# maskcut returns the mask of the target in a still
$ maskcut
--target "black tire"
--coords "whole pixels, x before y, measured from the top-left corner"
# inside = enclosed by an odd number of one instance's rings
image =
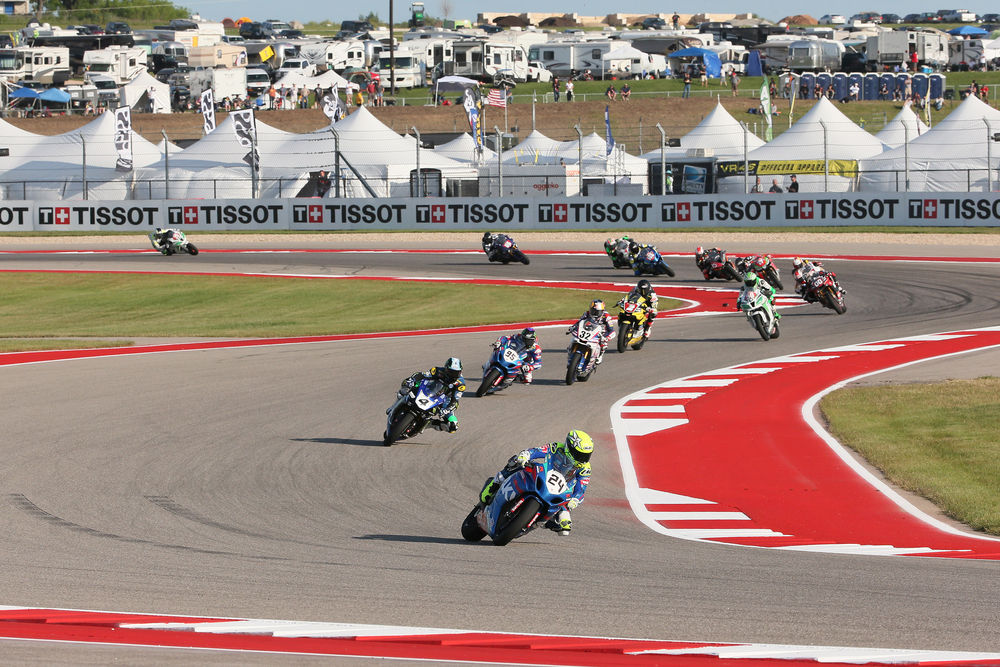
[[[640,337],[639,341],[635,343],[631,346],[633,350],[637,350],[635,351],[641,350],[644,345],[646,341],[646,338],[642,337]]]
[[[470,513],[463,522],[461,529],[461,533],[464,539],[471,542],[476,542],[481,540],[486,536],[486,532],[481,529],[475,517],[479,508],[475,507]]]
[[[415,417],[412,413],[404,412],[400,418],[391,424],[383,442],[384,446],[391,446],[394,442],[398,441],[403,434],[407,432],[414,421]]]
[[[515,250],[512,252],[512,256],[515,260],[520,262],[525,265],[529,265],[530,261],[524,254],[524,253],[519,250]]]
[[[483,397],[497,382],[500,376],[500,371],[495,367],[490,369],[484,377],[482,382],[476,393],[476,397]]]
[[[626,350],[628,341],[631,335],[631,331],[634,326],[632,322],[627,321],[623,323],[619,323],[619,328],[617,336],[617,349],[619,353],[624,353]]]
[[[572,385],[577,378],[576,375],[578,366],[583,357],[581,352],[577,351],[572,356],[568,365],[567,372],[565,380],[567,385]]]
[[[778,339],[780,336],[780,332],[779,323],[775,322],[774,328],[774,332],[771,335],[771,339]]]
[[[515,514],[510,517],[506,523],[497,533],[493,540],[495,546],[504,546],[521,534],[521,533],[527,525],[535,516],[541,508],[540,502],[534,498],[526,498]]]
[[[767,275],[766,279],[769,284],[780,290],[784,290],[784,286],[778,277],[777,271],[773,267],[769,267],[767,271]]]
[[[740,281],[740,277],[739,273],[732,264],[727,262],[724,266],[722,270],[724,277],[728,280]]]
[[[191,243],[186,243],[186,250],[190,255],[194,256],[199,254],[199,250],[195,245]]]
[[[754,319],[754,325],[758,332],[761,337],[765,342],[770,340],[770,335],[765,324],[764,323],[762,317],[756,314],[753,319]]]
[[[836,294],[832,289],[828,289],[827,294],[827,300],[831,308],[838,314],[843,314],[846,310],[846,303],[842,305]]]
[[[663,266],[665,270],[666,275],[669,277],[675,277],[675,271],[665,262],[663,262]]]

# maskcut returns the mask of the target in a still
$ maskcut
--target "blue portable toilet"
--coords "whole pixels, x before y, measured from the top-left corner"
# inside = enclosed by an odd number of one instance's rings
[[[755,49],[749,51],[748,60],[746,66],[746,76],[754,77],[763,76],[764,74],[759,51]]]
[[[833,78],[831,74],[827,73],[821,73],[816,76],[816,81],[822,88],[824,92],[832,85]]]
[[[805,99],[814,99],[815,74],[806,72],[801,75],[799,82],[799,97]],[[801,94],[804,87],[805,93]]]
[[[848,97],[849,97],[848,84],[848,78],[846,73],[839,72],[834,74],[832,83],[834,90],[834,95],[833,99],[836,101],[840,101]]]
[[[945,83],[945,76],[942,74],[932,74],[928,76],[929,82],[929,99],[936,99],[944,97]]]
[[[847,76],[848,94],[848,98],[850,95],[850,87],[856,83],[859,89],[858,96],[859,101],[864,99],[864,76],[860,73],[853,73]]]
[[[895,74],[885,73],[880,75],[879,79],[880,81],[880,89],[882,84],[885,84],[887,92],[887,99],[892,99],[896,84]]]
[[[866,100],[878,100],[879,80],[879,75],[875,73],[869,73],[864,75],[864,81],[862,87],[862,97]]]
[[[929,81],[926,74],[919,73],[912,76],[912,92],[919,95],[926,100],[929,87]]]

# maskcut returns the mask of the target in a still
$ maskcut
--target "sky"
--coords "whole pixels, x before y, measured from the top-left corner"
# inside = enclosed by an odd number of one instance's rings
[[[186,7],[208,21],[247,16],[255,20],[277,19],[287,21],[329,21],[336,24],[345,19],[356,19],[372,10],[383,20],[388,20],[389,0],[373,3],[360,3],[351,8],[351,3],[321,3],[314,0],[287,0],[278,6],[271,0],[176,0],[175,4]],[[513,14],[527,11],[546,12],[574,11],[579,14],[603,16],[613,12],[634,13],[678,12],[689,13],[700,7],[700,3],[678,2],[672,5],[640,0],[622,4],[621,0],[522,0],[475,3],[462,0],[425,0],[426,11],[430,16],[474,20],[478,11],[506,11]],[[862,2],[838,5],[835,11],[848,17],[854,13],[873,10],[903,15],[954,7],[966,8],[977,13],[996,12],[997,8],[986,3],[962,5],[916,3],[897,0],[886,2]],[[752,13],[776,21],[793,11],[809,14],[817,18],[832,10],[820,3],[811,8],[791,9],[787,3],[756,1],[718,0],[711,4],[711,11],[722,13]],[[398,22],[408,17],[410,2],[406,0],[394,0],[394,19]],[[451,16],[443,17],[442,4],[451,4]]]

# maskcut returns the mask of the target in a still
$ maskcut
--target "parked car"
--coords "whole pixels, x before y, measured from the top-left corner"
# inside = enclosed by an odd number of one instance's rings
[[[266,29],[260,22],[246,22],[240,25],[239,34],[246,39],[251,40],[267,39],[273,36],[270,30]]]
[[[222,42],[229,44],[242,44],[246,42],[246,38],[240,35],[222,35]]]
[[[292,72],[297,72],[303,74],[304,76],[311,77],[316,75],[316,65],[303,58],[294,57],[296,58],[286,58],[281,66],[274,74],[279,81],[285,74]]]
[[[528,68],[527,80],[545,83],[546,82],[550,82],[552,78],[552,74],[540,61],[529,61]]]
[[[475,27],[482,30],[488,34],[493,34],[498,33],[502,31],[502,27],[494,24],[480,24]]]
[[[830,25],[842,25],[846,24],[846,19],[843,15],[835,14],[828,14],[821,17],[818,21],[819,24]]]
[[[341,22],[341,31],[349,31],[352,33],[360,33],[374,31],[374,26],[369,21],[351,20],[346,20]]]
[[[117,21],[112,21],[107,23],[105,30],[105,34],[131,34],[132,30],[128,23]]]
[[[294,29],[284,29],[277,32],[276,36],[283,39],[300,39],[305,37],[303,30]]]
[[[942,21],[942,19],[940,15],[934,12],[924,12],[919,14],[918,22],[925,23],[938,23]]]
[[[646,29],[654,30],[665,29],[667,26],[666,21],[659,17],[646,17],[641,24],[641,28]]]
[[[1000,14],[996,13],[989,13],[983,14],[980,18],[980,22],[985,23],[1000,23]]]
[[[882,24],[898,24],[902,22],[902,18],[896,14],[889,13],[882,15]]]

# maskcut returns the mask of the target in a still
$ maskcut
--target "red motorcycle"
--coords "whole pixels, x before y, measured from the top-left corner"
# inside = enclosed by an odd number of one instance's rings
[[[719,251],[708,255],[700,262],[696,261],[704,276],[705,280],[710,280],[714,278],[726,280],[741,280],[741,275],[733,261],[727,257],[726,251]]]
[[[807,301],[815,301],[820,303],[825,307],[832,309],[838,314],[846,312],[845,290],[840,286],[835,273],[826,271],[820,271],[808,278],[804,295]]]
[[[744,274],[751,272],[755,273],[762,279],[766,281],[772,286],[779,290],[785,290],[780,278],[780,272],[776,265],[774,264],[770,255],[752,255],[744,258],[737,258],[735,265],[737,269]]]

